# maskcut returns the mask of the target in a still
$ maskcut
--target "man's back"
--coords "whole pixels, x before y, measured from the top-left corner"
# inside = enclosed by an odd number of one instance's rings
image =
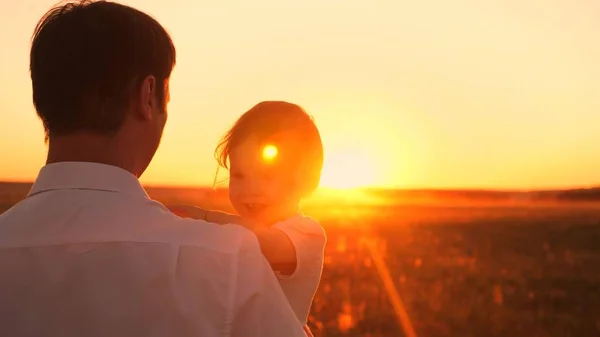
[[[160,204],[149,199],[133,175],[116,167],[87,163],[61,163],[45,166],[27,199],[0,216],[0,335],[13,336],[248,336],[304,336],[302,330],[266,262],[261,255],[256,238],[248,231],[238,226],[222,226],[176,217]]]

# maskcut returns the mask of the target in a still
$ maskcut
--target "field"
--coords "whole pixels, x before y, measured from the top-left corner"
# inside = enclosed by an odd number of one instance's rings
[[[304,212],[322,221],[328,235],[324,273],[309,322],[315,336],[406,336],[391,304],[389,288],[384,287],[379,269],[374,264],[373,253],[382,256],[393,282],[393,288],[399,294],[417,336],[437,337],[442,336],[481,337],[504,336],[600,336],[600,203],[585,201],[558,201],[508,194],[478,195],[475,199],[462,196],[402,195],[379,192],[322,195],[304,204]],[[148,188],[149,194],[165,203],[183,203],[228,210],[224,191],[186,189]],[[0,184],[0,212],[24,197],[29,187],[25,184]]]

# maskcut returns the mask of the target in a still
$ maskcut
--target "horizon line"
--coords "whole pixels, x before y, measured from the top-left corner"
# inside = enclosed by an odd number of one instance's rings
[[[486,192],[522,193],[533,192],[547,192],[558,191],[579,190],[600,189],[600,184],[585,186],[557,187],[522,188],[488,187],[440,187],[424,186],[420,187],[414,186],[408,186],[404,187],[398,186],[366,186],[350,188],[339,188],[333,187],[321,186],[316,190],[334,190],[338,191],[349,190],[376,190],[399,191],[422,191],[441,192],[445,191]],[[218,187],[214,188],[209,185],[199,185],[191,184],[187,185],[152,183],[141,183],[146,188],[162,188],[185,189],[203,189],[226,190],[228,187]],[[4,183],[19,184],[33,184],[33,181],[13,180],[0,180],[0,184]]]

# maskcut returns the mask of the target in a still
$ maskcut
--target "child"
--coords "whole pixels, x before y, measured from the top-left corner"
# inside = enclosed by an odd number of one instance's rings
[[[220,224],[235,223],[245,225],[256,233],[262,252],[273,268],[288,300],[300,321],[306,324],[312,301],[320,280],[323,264],[323,257],[326,237],[323,229],[316,221],[299,213],[299,202],[318,187],[323,161],[323,147],[319,132],[312,118],[299,106],[288,102],[266,101],[258,104],[242,115],[220,141],[215,151],[216,158],[220,165],[230,170],[229,187],[229,199],[239,216],[216,211],[206,211],[196,207],[180,206],[171,208],[177,213]]]

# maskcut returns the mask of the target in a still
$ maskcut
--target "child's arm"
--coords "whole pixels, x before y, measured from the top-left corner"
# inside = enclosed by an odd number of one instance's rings
[[[193,206],[182,205],[180,206],[169,206],[170,210],[179,215],[204,220],[208,222],[220,224],[238,224],[247,227],[255,233],[258,239],[263,254],[267,260],[272,265],[281,265],[282,273],[290,274],[295,270],[296,262],[296,252],[293,244],[289,237],[282,231],[276,228],[263,226],[254,226],[246,222],[240,217],[236,215],[218,211],[208,210]]]
[[[208,222],[224,225],[225,224],[238,224],[249,228],[249,224],[245,223],[242,218],[236,215],[224,212],[211,210],[205,210],[199,207],[186,205],[174,205],[168,207],[173,213],[183,217],[187,217],[195,219],[204,220]]]
[[[254,230],[259,242],[263,254],[269,263],[278,271],[286,275],[291,275],[296,270],[297,260],[296,250],[293,243],[286,233],[276,228],[270,227],[261,227]]]

